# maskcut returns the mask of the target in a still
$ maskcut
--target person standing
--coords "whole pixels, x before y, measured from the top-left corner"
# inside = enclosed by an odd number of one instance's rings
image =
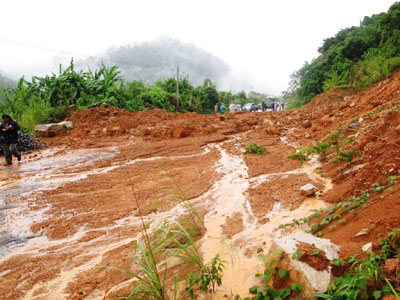
[[[1,133],[2,137],[3,149],[5,157],[5,166],[12,164],[12,155],[14,155],[20,162],[21,158],[21,154],[17,151],[18,136],[18,132],[20,128],[19,124],[15,121],[7,114],[3,114],[2,117],[3,121],[0,126]]]
[[[224,103],[221,103],[219,109],[219,113],[220,113],[224,114],[226,109]]]
[[[214,107],[214,113],[218,113],[219,111],[219,105],[217,102]]]

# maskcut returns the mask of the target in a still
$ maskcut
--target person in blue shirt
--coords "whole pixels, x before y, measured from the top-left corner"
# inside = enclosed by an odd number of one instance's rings
[[[221,104],[219,108],[219,113],[220,113],[224,114],[226,109],[225,105],[222,103]]]

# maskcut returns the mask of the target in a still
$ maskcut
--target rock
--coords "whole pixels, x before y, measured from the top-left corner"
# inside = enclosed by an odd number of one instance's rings
[[[265,130],[266,132],[267,133],[271,135],[279,135],[280,133],[280,131],[278,127],[273,125],[268,125],[270,126],[267,126]]]
[[[302,284],[304,289],[302,293],[302,298],[307,299],[316,299],[313,295],[316,293],[323,293],[327,291],[329,285],[333,279],[331,271],[332,266],[328,266],[328,270],[318,271],[306,263],[293,258],[292,256],[297,250],[299,243],[304,243],[312,245],[317,249],[323,250],[327,259],[331,261],[338,258],[339,247],[328,240],[315,237],[313,235],[302,232],[298,232],[291,235],[280,238],[273,239],[270,247],[265,257],[266,266],[268,266],[273,259],[276,263],[276,267],[284,269],[289,271],[289,278],[291,282]],[[278,257],[277,253],[284,253]]]
[[[301,194],[307,196],[311,196],[315,194],[318,190],[314,185],[309,183],[305,185],[300,188]]]
[[[400,125],[398,126],[397,126],[395,130],[396,130],[397,134],[400,135]]]
[[[120,126],[116,126],[114,127],[110,130],[110,134],[113,135],[121,133],[122,131]]]
[[[363,229],[354,236],[356,237],[366,235],[369,233],[369,232],[368,228],[365,228]]]
[[[190,136],[191,132],[191,129],[186,127],[175,127],[173,130],[173,138],[178,139],[184,138]]]
[[[371,241],[370,243],[368,243],[363,246],[362,247],[362,251],[368,253],[368,252],[372,252],[373,250],[373,245]]]
[[[355,130],[359,129],[360,125],[358,122],[354,122],[348,125],[349,130],[350,129],[354,129]]]
[[[302,124],[302,125],[304,128],[308,128],[312,127],[312,122],[309,120],[305,120]]]
[[[72,127],[73,129],[73,125],[71,121],[62,121],[64,122],[45,124],[40,124],[35,126],[34,129],[38,137],[52,137],[67,133]]]
[[[70,113],[77,111],[77,106],[74,104],[73,104],[69,106],[69,109]]]
[[[264,119],[263,124],[264,125],[273,125],[273,122],[269,119]]]

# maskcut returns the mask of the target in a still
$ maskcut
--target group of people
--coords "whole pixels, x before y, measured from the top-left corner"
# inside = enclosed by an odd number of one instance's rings
[[[274,102],[273,105],[273,111],[280,111],[284,110],[284,102]]]
[[[5,158],[5,166],[12,165],[12,158],[13,154],[20,162],[21,158],[21,154],[17,151],[18,136],[18,132],[20,128],[19,124],[8,115],[3,113],[2,117],[3,121],[0,126],[0,140],[3,145],[3,149]]]
[[[214,113],[219,113],[224,114],[226,110],[226,108],[224,104],[225,103],[217,103],[214,108]]]
[[[279,101],[281,102],[274,101],[273,103],[272,101],[272,111],[280,111],[284,110],[284,102]],[[263,112],[267,111],[268,107],[267,108],[267,103],[268,102],[264,101],[261,103],[261,107]]]

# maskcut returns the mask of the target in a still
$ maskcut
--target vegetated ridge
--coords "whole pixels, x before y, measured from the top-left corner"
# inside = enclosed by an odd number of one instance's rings
[[[311,101],[315,96],[336,86],[352,86],[359,90],[363,90],[400,67],[400,2],[395,2],[388,11],[366,17],[360,22],[360,26],[355,26],[340,30],[335,36],[325,39],[318,51],[321,54],[310,62],[306,62],[303,67],[292,74],[288,89],[285,93],[285,98],[290,101],[291,107],[299,107]]]

